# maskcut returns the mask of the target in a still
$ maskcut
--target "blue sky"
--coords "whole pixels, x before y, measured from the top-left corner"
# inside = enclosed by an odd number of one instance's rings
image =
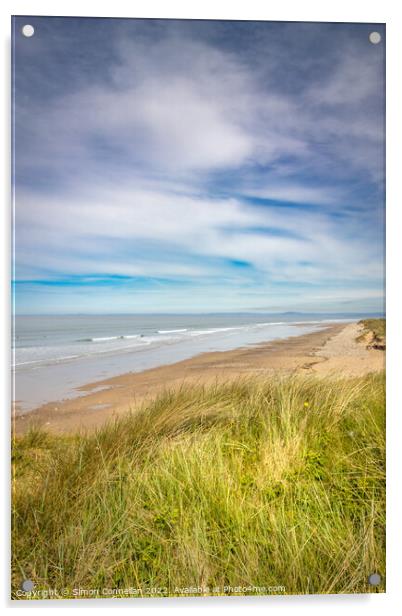
[[[70,313],[267,311],[380,312],[383,308],[384,266],[384,73],[385,28],[380,24],[334,24],[267,22],[227,22],[18,17],[14,18],[15,208],[15,306],[18,313]],[[25,22],[35,26],[35,36],[26,39],[20,32]],[[372,30],[382,33],[382,43],[373,46],[367,38]]]

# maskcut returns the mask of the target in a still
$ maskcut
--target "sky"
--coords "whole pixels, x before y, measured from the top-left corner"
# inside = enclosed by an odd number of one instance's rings
[[[352,24],[19,17],[13,19],[14,239],[14,311],[21,314],[289,311],[334,312],[382,312],[384,301],[384,113],[385,26],[381,24]],[[29,39],[20,30],[27,22],[36,28]],[[376,46],[368,40],[371,31],[380,32],[382,39]]]

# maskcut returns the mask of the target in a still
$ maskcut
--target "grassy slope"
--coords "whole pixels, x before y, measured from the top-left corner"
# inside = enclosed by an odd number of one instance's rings
[[[36,430],[17,440],[14,447],[13,584],[18,589],[22,579],[31,578],[39,588],[162,586],[173,595],[176,587],[201,586],[285,586],[287,593],[368,592],[367,576],[375,570],[384,575],[385,473],[384,375],[371,376],[336,382],[302,379],[244,381],[225,386],[184,389],[176,393],[167,393],[139,413],[122,419],[87,437],[54,436]]]
[[[366,335],[372,333],[377,341],[383,341],[385,345],[386,327],[386,322],[385,318],[375,318],[371,319],[365,319],[360,321],[359,324],[363,325],[364,327],[363,333],[358,337],[358,340],[363,340]]]

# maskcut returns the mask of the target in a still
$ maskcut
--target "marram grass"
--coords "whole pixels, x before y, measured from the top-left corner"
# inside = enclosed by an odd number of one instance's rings
[[[182,387],[178,392],[167,392],[145,407],[86,436],[56,436],[36,429],[15,440],[13,455],[13,596],[19,599],[21,581],[30,578],[38,589],[57,597],[104,596],[104,589],[135,589],[134,596],[191,594],[348,593],[384,591],[385,561],[385,418],[384,374],[344,380],[304,378],[248,379],[225,385]],[[369,587],[367,577],[377,571],[383,579],[379,587]]]

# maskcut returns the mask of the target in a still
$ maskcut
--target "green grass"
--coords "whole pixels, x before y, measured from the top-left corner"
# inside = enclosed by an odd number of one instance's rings
[[[180,594],[179,588],[198,587],[210,589],[204,593],[231,594],[235,591],[223,587],[286,587],[277,592],[296,593],[349,593],[370,592],[366,576],[375,571],[385,576],[385,449],[384,375],[370,375],[364,378],[334,381],[295,378],[239,381],[233,384],[186,388],[161,395],[154,403],[107,426],[92,435],[67,437],[34,430],[15,441],[13,456],[14,483],[13,506],[13,581],[14,597],[23,579],[32,579],[38,589],[67,589],[64,596],[74,596],[73,589],[137,588],[144,597],[149,587],[161,589],[161,594]]]

